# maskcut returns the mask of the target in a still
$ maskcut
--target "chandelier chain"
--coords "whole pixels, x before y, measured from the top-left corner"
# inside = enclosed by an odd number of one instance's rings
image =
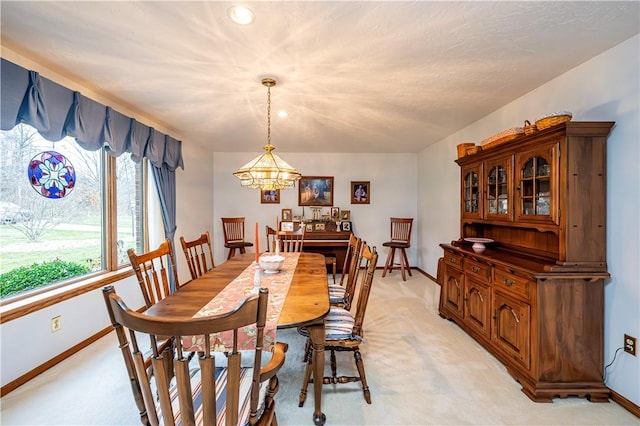
[[[271,103],[270,86],[267,86],[268,90],[267,97],[267,122],[268,126],[267,137],[267,145],[271,145],[271,137],[270,133],[271,121]]]

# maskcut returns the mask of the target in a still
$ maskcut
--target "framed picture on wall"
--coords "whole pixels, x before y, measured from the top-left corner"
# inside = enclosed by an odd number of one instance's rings
[[[274,190],[260,190],[261,204],[270,203],[279,204],[280,202],[280,189],[276,189]]]
[[[298,189],[299,194],[298,201],[298,206],[309,206],[328,207],[333,206],[333,189],[334,177],[312,176],[300,178]]]
[[[370,181],[351,181],[351,204],[370,204]]]

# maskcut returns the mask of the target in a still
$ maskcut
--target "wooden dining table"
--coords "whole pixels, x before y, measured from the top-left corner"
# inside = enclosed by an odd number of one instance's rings
[[[324,318],[330,310],[327,275],[324,256],[316,253],[300,253],[293,277],[281,311],[277,326],[278,329],[283,329],[303,326],[308,328],[313,347],[314,411],[313,420],[316,425],[323,425],[327,419],[321,409],[321,401],[324,367]],[[200,277],[182,285],[180,289],[152,306],[145,313],[149,315],[169,318],[192,317],[247,268],[255,259],[254,254],[241,254],[231,258]]]

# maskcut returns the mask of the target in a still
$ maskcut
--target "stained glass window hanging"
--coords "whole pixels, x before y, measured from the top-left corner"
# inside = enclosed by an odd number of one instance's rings
[[[42,151],[31,159],[28,166],[28,177],[34,190],[44,197],[52,199],[59,199],[65,197],[75,186],[76,178],[75,169],[69,160],[63,155],[55,151]]]

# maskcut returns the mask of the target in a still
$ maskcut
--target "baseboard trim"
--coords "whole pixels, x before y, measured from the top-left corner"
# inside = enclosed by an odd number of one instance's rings
[[[412,267],[409,269],[416,271],[417,271],[428,278],[435,282],[435,283],[439,285],[439,283],[437,279],[425,271],[420,268],[416,267]],[[379,270],[383,270],[384,268],[385,267],[377,266],[376,269]],[[393,268],[396,269],[398,268]]]
[[[95,334],[82,341],[51,359],[21,376],[1,387],[0,388],[0,397],[4,396],[56,365],[110,333],[113,329],[113,326],[109,325],[109,326]],[[143,312],[146,308],[144,306],[136,311],[140,313]]]
[[[611,390],[611,399],[618,404],[635,416],[640,418],[640,407],[629,400],[615,391]]]
[[[8,383],[0,388],[0,396],[4,396],[31,380],[52,367],[95,342],[106,335],[114,329],[111,325],[77,344],[37,367],[12,381]]]

